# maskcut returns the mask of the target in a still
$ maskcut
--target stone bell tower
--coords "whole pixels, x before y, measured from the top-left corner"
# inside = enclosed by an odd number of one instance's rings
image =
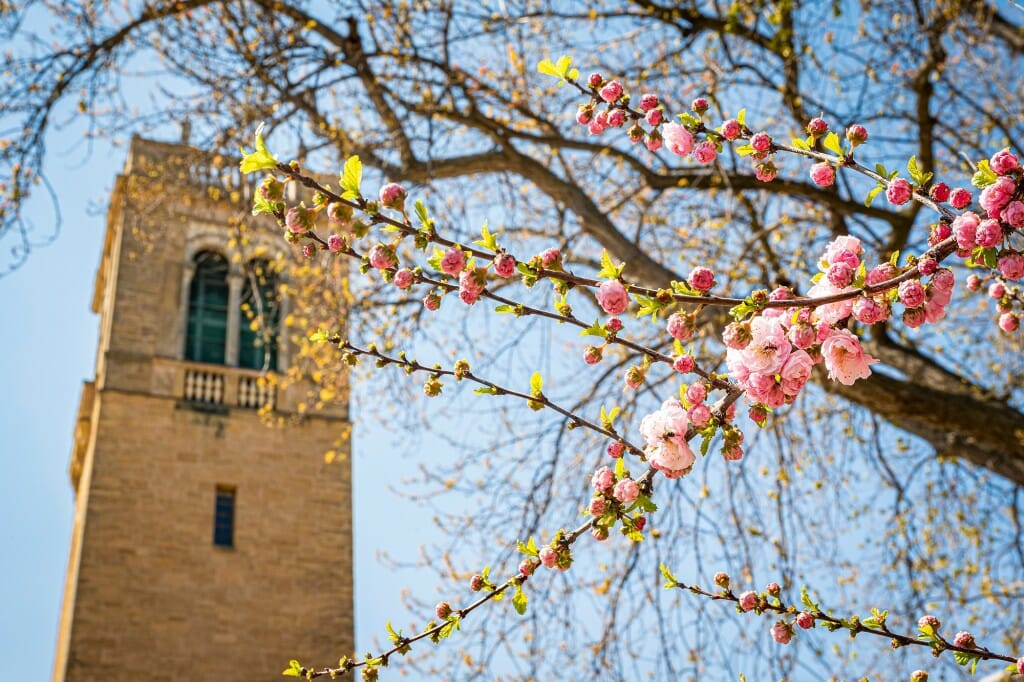
[[[280,387],[272,372],[287,369],[291,352],[280,321],[288,311],[265,261],[240,253],[228,224],[251,207],[251,186],[239,175],[236,161],[202,154],[189,147],[135,139],[112,196],[92,307],[101,319],[95,380],[83,385],[70,468],[76,508],[53,678],[57,682],[209,679],[224,680],[277,679],[291,657],[312,664],[328,664],[353,651],[352,547],[350,467],[346,444],[340,461],[326,466],[324,456],[348,429],[347,408],[302,415],[302,386]],[[271,229],[246,238],[262,258],[288,247]],[[258,297],[263,332],[248,323]],[[266,427],[269,417],[282,425]]]

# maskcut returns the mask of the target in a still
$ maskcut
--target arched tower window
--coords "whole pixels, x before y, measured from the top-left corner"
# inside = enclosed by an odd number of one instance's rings
[[[225,363],[229,290],[227,278],[228,266],[226,259],[215,251],[201,251],[195,257],[195,269],[190,288],[185,360],[221,364]]]
[[[277,365],[277,339],[280,311],[277,287],[278,281],[275,272],[267,261],[255,260],[250,262],[245,271],[241,299],[241,311],[239,327],[239,352],[238,365],[242,368],[275,370]]]

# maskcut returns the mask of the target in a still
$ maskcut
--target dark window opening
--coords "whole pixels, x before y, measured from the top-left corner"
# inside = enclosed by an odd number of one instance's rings
[[[213,542],[215,546],[228,547],[233,547],[233,542],[235,495],[235,489],[219,486],[216,490]]]
[[[239,351],[238,366],[244,368],[274,371],[277,364],[277,336],[280,314],[277,287],[277,277],[270,264],[262,260],[253,260],[246,269],[241,299],[241,309],[239,329]]]
[[[195,269],[190,289],[186,349],[185,356],[186,360],[221,364],[225,363],[225,344],[227,336],[227,315],[229,292],[227,280],[228,265],[226,259],[219,254],[205,250],[195,256]]]

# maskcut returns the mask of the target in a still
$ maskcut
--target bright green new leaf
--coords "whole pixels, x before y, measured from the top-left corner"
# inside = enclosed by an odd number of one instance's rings
[[[601,324],[600,320],[596,320],[591,326],[580,332],[580,336],[597,336],[603,338],[607,338],[608,332],[606,328]]]
[[[811,148],[809,144],[804,140],[800,138],[794,138],[791,143],[793,147],[806,151],[809,151]]]
[[[414,210],[423,227],[427,227],[430,225],[430,221],[427,209],[421,200],[417,199],[414,205]]]
[[[972,177],[972,185],[980,188],[984,188],[996,182],[998,178],[997,174],[991,170],[988,160],[983,160],[978,162],[976,171]]]
[[[521,585],[517,585],[512,600],[513,605],[516,611],[520,615],[524,615],[527,609],[528,597],[522,589]]]
[[[323,343],[329,341],[329,336],[326,330],[322,329],[318,329],[317,331],[310,335],[309,340],[313,343]]]
[[[870,207],[872,203],[875,198],[884,188],[884,186],[879,184],[870,190],[864,202],[866,207]]]
[[[243,156],[240,166],[241,173],[246,174],[261,170],[271,169],[277,167],[277,161],[269,152],[266,147],[262,134],[265,124],[261,123],[257,128],[255,134],[255,151],[251,153],[247,153],[244,148],[240,148],[240,151]]]
[[[530,385],[531,393],[533,396],[537,396],[541,394],[543,386],[543,381],[541,373],[538,371],[531,376]]]
[[[548,59],[542,60],[538,65],[537,69],[539,73],[552,76],[564,80],[568,77],[574,79],[578,77],[578,70],[574,69],[570,70],[571,64],[571,57],[567,56],[563,56],[558,59],[557,63],[553,63]]]
[[[665,589],[677,587],[678,583],[676,577],[672,574],[663,561],[660,565],[660,571],[666,582]]]
[[[739,109],[736,119],[741,125],[745,125],[745,120],[746,112],[745,108]]]
[[[825,137],[823,141],[823,146],[830,151],[834,152],[837,156],[844,156],[844,152],[841,145],[838,135],[834,132],[829,132]]]
[[[343,191],[342,197],[346,199],[357,199],[361,197],[360,190],[362,171],[362,163],[358,156],[355,155],[347,159],[343,167],[343,171],[340,177],[340,185]]]
[[[475,244],[491,251],[497,251],[498,247],[495,237],[489,230],[487,221],[485,221],[481,228],[481,232],[482,238],[473,242]]]
[[[282,674],[284,676],[295,677],[297,678],[302,676],[301,673],[302,667],[299,661],[293,659],[289,661],[289,668],[283,671]]]
[[[275,206],[275,204],[266,199],[261,193],[257,192],[255,195],[252,211],[252,215],[267,214],[273,214]]]

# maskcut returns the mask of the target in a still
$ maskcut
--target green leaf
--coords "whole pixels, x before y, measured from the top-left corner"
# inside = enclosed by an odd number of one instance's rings
[[[819,605],[811,600],[808,591],[807,586],[803,585],[801,589],[801,602],[808,610],[817,612],[820,611]]]
[[[652,315],[652,322],[657,322],[658,313],[664,306],[655,299],[639,295],[637,295],[636,300],[640,303],[640,307],[637,313],[637,320],[647,315]]]
[[[327,331],[319,327],[317,331],[310,335],[309,341],[313,343],[319,343],[328,342],[329,338]]]
[[[519,615],[525,615],[527,609],[528,597],[522,589],[521,585],[517,585],[512,600],[513,606]]]
[[[916,160],[916,156],[911,155],[907,163],[907,169],[909,174],[916,184],[920,185],[921,183],[920,179],[922,175]]]
[[[754,153],[754,149],[750,144],[746,144],[734,148],[734,150],[739,156],[744,157],[748,156]]]
[[[806,151],[810,151],[811,147],[806,141],[800,138],[794,138],[790,144],[794,147]]]
[[[416,199],[414,206],[414,210],[423,227],[427,227],[431,224],[427,209],[421,199]]]
[[[541,373],[538,371],[531,376],[530,385],[531,393],[533,396],[537,396],[541,394],[543,386],[543,381]]]
[[[896,249],[891,255],[888,262],[891,266],[896,267],[898,266],[900,255],[900,251]]]
[[[984,188],[996,182],[998,176],[990,168],[988,160],[983,159],[977,163],[977,170],[972,177],[972,185],[980,188]]]
[[[516,306],[508,304],[502,304],[495,307],[495,312],[503,314],[516,313]]]
[[[277,161],[269,152],[266,147],[262,134],[265,124],[261,122],[255,132],[255,151],[251,153],[247,153],[244,148],[239,148],[243,157],[240,164],[240,169],[243,174],[247,174],[255,171],[271,169],[277,167]]]
[[[346,199],[357,199],[361,197],[360,189],[362,173],[362,163],[358,156],[355,155],[346,159],[340,179],[340,185],[343,191],[342,197]]]
[[[872,188],[867,195],[864,203],[866,207],[870,207],[873,201],[878,194],[884,189],[883,185],[879,184]]]
[[[481,387],[474,390],[474,394],[481,395],[499,395],[498,390],[494,387]]]
[[[659,566],[661,574],[666,582],[664,586],[665,589],[673,588],[678,586],[678,581],[663,562]]]
[[[839,156],[845,156],[838,136],[835,132],[829,132],[825,137],[822,144],[825,148]]]
[[[557,63],[552,63],[549,59],[545,59],[538,63],[537,72],[559,78],[563,81],[567,78],[577,79],[580,73],[575,69],[571,69],[571,57],[567,56],[563,56],[558,59]]]
[[[706,456],[708,452],[711,441],[713,437],[713,433],[705,433],[702,439],[700,447],[700,452],[702,456]]]
[[[498,247],[495,237],[489,230],[487,221],[485,221],[481,228],[482,239],[472,242],[475,244],[491,251],[497,251]]]
[[[271,202],[264,197],[260,192],[255,192],[254,201],[252,211],[252,215],[267,214],[273,214],[275,208],[276,202]]]
[[[580,336],[597,336],[606,339],[609,333],[605,327],[601,323],[599,318],[589,327],[580,332]]]
[[[745,125],[746,108],[741,108],[737,114],[736,119],[741,125]]]
[[[517,550],[526,556],[537,557],[539,553],[539,550],[536,544],[535,539],[531,536],[526,544],[521,541],[517,541]]]
[[[613,279],[619,277],[624,268],[624,264],[615,265],[608,254],[606,249],[602,249],[601,260],[601,269],[597,274],[597,278],[602,278]]]
[[[677,115],[683,125],[687,127],[698,127],[701,123],[701,119],[687,112],[684,112]]]
[[[879,163],[875,163],[875,170],[878,174],[883,177],[888,177],[889,173],[883,164]]]
[[[302,667],[299,661],[293,659],[289,661],[289,668],[283,671],[282,675],[292,677],[302,677],[301,673]]]
[[[614,467],[614,472],[617,478],[621,480],[628,477],[628,472],[625,467],[625,457],[621,457],[616,459]]]

